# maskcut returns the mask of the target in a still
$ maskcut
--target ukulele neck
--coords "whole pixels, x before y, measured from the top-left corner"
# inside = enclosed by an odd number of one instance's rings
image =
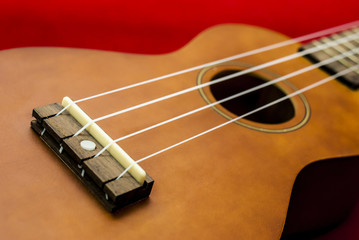
[[[314,52],[305,56],[308,59],[314,63],[321,62],[339,55],[345,54],[351,51],[355,53],[347,56],[336,61],[320,67],[325,71],[330,74],[335,74],[344,70],[352,67],[359,64],[359,28],[351,28],[353,29],[348,30],[328,36],[317,39],[306,44],[301,47],[300,51],[306,50],[314,47],[329,46],[324,48],[319,51]],[[340,81],[351,89],[355,90],[359,88],[359,70],[355,70],[342,76],[338,80]]]

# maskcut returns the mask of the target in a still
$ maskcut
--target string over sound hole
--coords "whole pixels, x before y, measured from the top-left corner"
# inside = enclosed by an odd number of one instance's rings
[[[271,85],[266,87],[225,102],[221,103],[223,107],[235,115],[240,116],[283,97],[286,95],[280,88],[275,85]],[[259,76],[254,74],[248,74],[237,77],[235,77],[225,81],[211,85],[210,90],[214,98],[218,101],[238,93],[265,83],[266,81]],[[245,119],[259,123],[270,124],[278,124],[286,122],[292,119],[295,114],[295,110],[292,101],[288,99],[253,114],[252,114],[245,117]],[[238,72],[237,70],[226,70],[218,73],[211,79],[211,81]]]

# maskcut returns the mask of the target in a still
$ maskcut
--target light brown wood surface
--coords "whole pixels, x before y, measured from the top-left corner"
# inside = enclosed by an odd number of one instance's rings
[[[77,49],[51,48],[30,48],[6,50],[0,53],[1,134],[0,157],[0,230],[2,239],[238,239],[266,240],[279,239],[284,224],[292,186],[298,172],[309,163],[321,159],[359,154],[358,118],[359,114],[359,94],[334,81],[305,93],[311,109],[310,118],[306,125],[295,131],[281,134],[265,133],[232,124],[155,157],[140,164],[156,181],[149,199],[112,215],[106,212],[71,173],[42,142],[30,128],[31,110],[35,107],[61,101],[64,95],[77,99],[151,78],[284,40],[286,37],[268,30],[242,25],[224,25],[207,30],[181,50],[170,54],[155,56],[136,55]],[[210,108],[197,114],[119,143],[135,160],[224,122],[224,118]],[[98,124],[114,139],[206,104],[199,93],[195,91],[182,96],[107,120]],[[188,74],[84,103],[80,105],[89,116],[95,118],[196,84],[198,71]],[[299,45],[295,45],[238,60],[245,63],[255,65],[296,52]],[[267,69],[277,74],[283,75],[311,64],[303,58]],[[300,88],[327,77],[325,73],[317,70],[289,80]],[[298,106],[296,114],[303,114]]]

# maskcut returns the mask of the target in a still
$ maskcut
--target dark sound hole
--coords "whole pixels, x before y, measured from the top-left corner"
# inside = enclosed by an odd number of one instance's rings
[[[240,116],[251,111],[278,99],[285,96],[284,92],[274,85],[271,85],[223,103],[221,105],[235,115]],[[237,77],[218,83],[211,85],[210,89],[214,97],[217,101],[267,82],[254,74],[248,74]],[[244,118],[259,123],[272,124],[276,124],[283,123],[293,118],[295,113],[294,106],[290,100],[285,100],[281,102],[260,111],[247,116]],[[238,72],[235,70],[226,70],[215,75],[210,81]]]

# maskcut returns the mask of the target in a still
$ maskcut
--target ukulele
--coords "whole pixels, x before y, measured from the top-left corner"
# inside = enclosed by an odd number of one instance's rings
[[[355,203],[358,195],[354,182],[358,180],[359,161],[358,134],[359,96],[355,89],[359,87],[358,71],[355,67],[359,57],[355,50],[359,45],[358,40],[351,38],[344,43],[339,40],[358,34],[357,28],[301,45],[294,41],[290,44],[258,51],[269,46],[291,40],[281,34],[254,26],[229,24],[210,28],[202,33],[179,51],[162,55],[139,55],[90,50],[61,48],[25,48],[2,51],[0,55],[0,69],[2,85],[2,162],[1,231],[4,239],[112,239],[116,238],[137,239],[281,239],[298,232],[308,232],[334,225],[343,220]],[[147,159],[139,164],[146,174],[142,182],[129,173],[117,179],[126,167],[119,168],[110,152],[104,151],[102,157],[94,158],[95,153],[104,148],[96,138],[92,140],[98,148],[87,150],[79,147],[80,141],[93,137],[85,130],[75,137],[60,135],[70,129],[72,135],[83,127],[70,113],[70,107],[58,116],[54,116],[67,104],[48,104],[60,101],[64,95],[77,99],[132,85],[139,86],[78,103],[81,110],[94,119],[195,87],[196,89],[98,122],[98,126],[115,140],[208,105],[209,107],[195,113],[117,142],[120,148],[133,160]],[[141,82],[201,65],[198,69],[142,85]],[[215,102],[264,84],[263,88],[219,104]],[[110,161],[110,177],[98,168]],[[120,185],[114,190],[107,185],[130,180],[128,185]],[[236,54],[241,55],[219,63],[214,61]],[[276,59],[285,59],[294,54],[299,56],[276,64]],[[29,126],[31,108],[35,118],[32,122],[33,132]],[[56,118],[68,119],[63,121],[50,122]],[[72,171],[58,161],[58,156]],[[88,163],[97,160],[96,167]],[[119,191],[125,187],[125,195]],[[276,84],[267,84],[280,79]],[[300,69],[308,70],[299,74]],[[109,179],[101,179],[105,174]]]

